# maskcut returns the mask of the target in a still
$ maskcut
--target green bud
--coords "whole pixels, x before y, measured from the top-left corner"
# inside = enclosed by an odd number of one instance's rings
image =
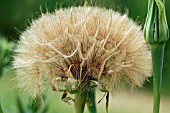
[[[149,0],[148,8],[148,12],[144,28],[144,37],[145,39],[149,44],[164,43],[168,40],[169,36],[169,31],[167,21],[166,19],[165,6],[164,2],[161,0]]]

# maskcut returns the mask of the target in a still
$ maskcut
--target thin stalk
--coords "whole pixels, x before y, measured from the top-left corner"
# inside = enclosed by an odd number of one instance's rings
[[[165,0],[149,0],[148,8],[148,12],[145,24],[144,31],[144,36],[145,40],[149,43],[151,49],[153,68],[153,82],[154,98],[153,113],[159,113],[160,103],[160,99],[162,80],[162,73],[163,61],[165,44],[166,42],[169,38],[169,31],[166,17],[165,8]]]
[[[154,72],[153,81],[154,81],[153,84],[154,96],[154,100],[153,113],[159,113],[160,103],[161,88],[162,84],[162,71],[163,65],[164,51],[165,43],[163,44],[156,44],[150,45],[151,49],[152,58],[153,66],[153,74]]]
[[[87,104],[87,105],[89,112],[90,113],[97,113],[96,104],[96,98],[95,91],[96,93],[95,89],[91,89],[89,93],[89,99],[91,100],[91,104]]]
[[[74,108],[74,113],[83,113],[84,111],[84,109],[86,101],[87,95],[87,91],[79,91],[79,92],[75,94]]]

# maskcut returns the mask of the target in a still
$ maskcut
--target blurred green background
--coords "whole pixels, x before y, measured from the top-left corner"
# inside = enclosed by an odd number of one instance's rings
[[[24,31],[31,21],[38,18],[40,14],[40,8],[45,13],[47,8],[49,12],[53,12],[57,8],[83,5],[83,0],[0,0],[0,35],[4,37],[10,41],[17,42],[20,32]],[[129,98],[126,94],[128,92],[124,91],[119,95],[113,98],[113,110],[110,108],[115,113],[151,113],[152,107],[152,79],[151,77],[149,82],[141,89],[136,91],[131,95],[129,100],[126,98]],[[98,6],[107,8],[111,8],[117,11],[124,13],[128,11],[129,17],[136,21],[143,26],[144,24],[147,11],[147,4],[148,0],[91,0],[93,5],[97,5]],[[4,106],[7,110],[6,112],[17,113],[15,98],[19,95],[22,99],[24,104],[26,98],[20,93],[16,87],[16,81],[14,80],[15,76],[14,72],[12,70],[5,73],[0,79],[0,101]],[[170,40],[168,40],[165,50],[164,66],[163,71],[163,85],[162,92],[163,96],[162,103],[161,107],[162,113],[169,113],[167,110],[170,105],[170,51],[169,53],[170,47]],[[54,112],[65,113],[61,110],[65,108],[65,112],[71,113],[73,110],[73,106],[70,106],[60,101],[61,94],[56,94],[60,96],[55,96],[57,95],[53,93],[49,94],[49,98],[47,101],[48,104],[50,104],[50,109],[49,113],[56,113]],[[170,27],[170,0],[166,0],[166,9],[167,19]],[[100,113],[104,112],[104,102],[100,106]],[[137,103],[140,107],[133,108]],[[126,106],[125,109],[121,109],[122,105]],[[128,102],[123,101],[124,98]]]

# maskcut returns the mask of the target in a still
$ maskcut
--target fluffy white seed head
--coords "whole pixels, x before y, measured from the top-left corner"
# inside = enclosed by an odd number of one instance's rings
[[[110,91],[119,88],[122,84],[127,85],[131,87],[136,86],[142,86],[147,77],[151,76],[151,57],[150,52],[146,43],[143,37],[143,33],[140,26],[139,26],[131,20],[125,15],[121,15],[118,13],[111,10],[108,10],[95,7],[72,7],[68,9],[63,9],[57,10],[53,13],[42,14],[42,17],[32,22],[31,26],[27,30],[21,34],[14,62],[14,67],[16,68],[19,87],[24,88],[26,92],[34,96],[41,92],[46,85],[49,87],[51,86],[47,84],[51,84],[53,88],[59,89],[59,85],[60,83],[56,81],[57,78],[63,76],[79,80],[85,83],[91,80],[97,80],[99,83],[104,85]]]

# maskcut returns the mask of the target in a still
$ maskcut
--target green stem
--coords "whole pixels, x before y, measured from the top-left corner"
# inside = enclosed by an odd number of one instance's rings
[[[95,89],[91,89],[89,93],[89,97],[91,100],[91,104],[92,105],[88,104],[87,105],[89,111],[89,113],[97,113],[96,106],[96,100]]]
[[[79,91],[79,92],[75,94],[75,98],[74,107],[74,113],[83,113],[84,112],[84,108],[86,101],[87,95],[87,91]]]
[[[164,51],[165,43],[161,44],[156,44],[150,45],[151,49],[152,58],[153,68],[153,84],[154,96],[154,100],[153,113],[159,113],[160,103],[161,86],[162,84],[162,71],[163,65]]]

